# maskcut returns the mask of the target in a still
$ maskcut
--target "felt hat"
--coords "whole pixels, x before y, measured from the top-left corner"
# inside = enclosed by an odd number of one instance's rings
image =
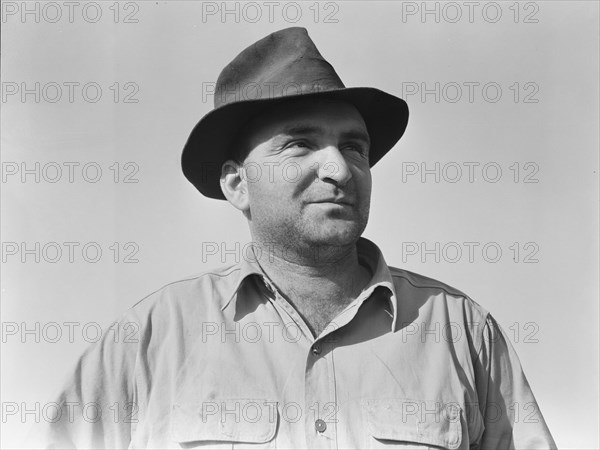
[[[234,58],[221,72],[216,83],[214,94],[214,108],[199,121],[190,134],[182,154],[182,167],[184,175],[203,195],[217,199],[225,199],[220,186],[221,165],[232,157],[234,143],[239,131],[248,121],[275,104],[302,98],[319,98],[345,101],[355,106],[364,119],[371,142],[369,157],[371,168],[394,146],[404,133],[408,119],[408,106],[404,100],[372,87],[346,87],[330,64],[320,54],[305,28],[293,27],[275,32],[251,45]]]

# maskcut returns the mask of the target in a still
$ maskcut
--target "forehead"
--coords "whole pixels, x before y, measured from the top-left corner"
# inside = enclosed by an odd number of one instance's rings
[[[267,110],[251,121],[246,130],[250,143],[254,145],[258,141],[262,142],[282,133],[297,132],[304,129],[325,130],[334,133],[348,133],[361,132],[368,137],[366,125],[360,113],[352,104],[338,100],[318,99],[305,99],[296,101],[279,104]]]

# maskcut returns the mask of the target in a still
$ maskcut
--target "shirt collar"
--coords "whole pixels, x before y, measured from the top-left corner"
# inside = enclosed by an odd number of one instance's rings
[[[357,243],[357,250],[359,261],[371,271],[371,279],[364,289],[360,296],[366,299],[380,286],[389,290],[390,294],[390,302],[392,309],[392,330],[395,330],[397,319],[398,310],[397,299],[392,276],[388,266],[385,261],[382,253],[376,244],[365,238],[360,237]],[[255,256],[253,246],[250,252],[244,252],[244,256],[237,266],[238,275],[233,282],[231,293],[222,297],[221,310],[224,310],[232,301],[242,285],[253,275],[259,276],[266,288],[272,291],[275,289],[266,275],[258,263]]]
[[[253,275],[256,275],[262,277],[264,283],[266,280],[266,276],[257,261],[254,251],[254,247],[250,246],[251,251],[245,251],[240,262],[237,264],[237,268],[234,268],[234,271],[237,271],[237,277],[233,280],[232,289],[229,294],[222,297],[221,310],[224,310],[232,301],[242,285],[247,279]]]
[[[357,244],[357,251],[359,259],[372,273],[371,279],[364,289],[361,297],[367,298],[373,293],[375,289],[381,286],[389,291],[390,295],[389,299],[392,310],[392,323],[391,328],[393,332],[396,326],[398,314],[398,302],[391,272],[385,260],[381,251],[376,244],[365,238],[360,238]]]

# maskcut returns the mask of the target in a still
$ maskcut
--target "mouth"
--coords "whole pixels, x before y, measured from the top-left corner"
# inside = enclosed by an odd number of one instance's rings
[[[312,202],[310,203],[321,204],[332,204],[342,206],[354,206],[354,202],[347,199],[323,199],[325,200],[320,200]]]

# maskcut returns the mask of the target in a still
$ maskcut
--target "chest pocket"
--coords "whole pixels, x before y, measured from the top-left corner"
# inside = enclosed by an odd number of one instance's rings
[[[242,449],[272,448],[277,429],[278,419],[277,402],[264,399],[210,399],[197,404],[174,404],[171,412],[170,439],[183,448]]]
[[[462,435],[461,418],[461,409],[458,404],[416,400],[390,398],[392,399],[372,399],[364,401],[363,406],[366,415],[369,437],[369,448],[378,449],[446,449],[455,450],[461,448]]]

